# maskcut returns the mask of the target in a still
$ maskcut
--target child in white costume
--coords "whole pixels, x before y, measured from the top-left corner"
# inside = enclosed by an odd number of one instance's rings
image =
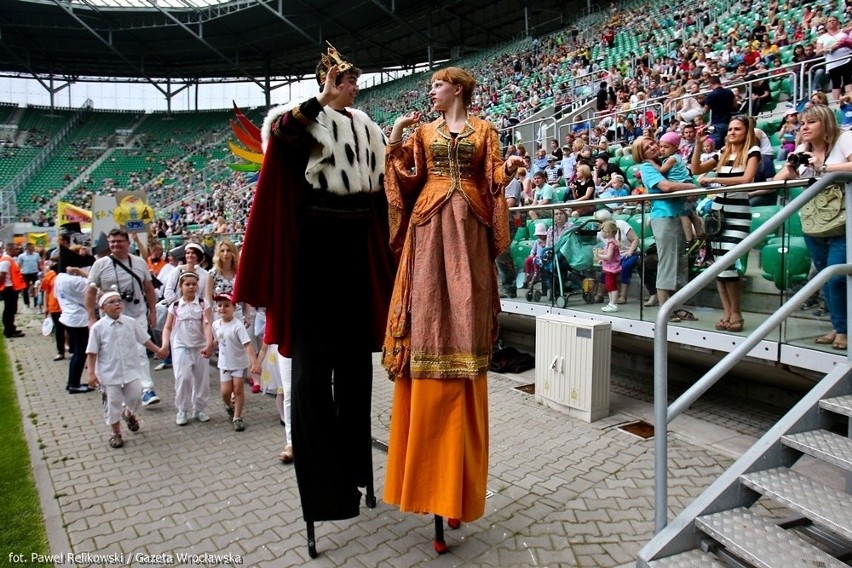
[[[139,423],[135,415],[141,402],[142,388],[141,383],[142,373],[134,358],[128,358],[127,354],[136,352],[137,344],[141,344],[151,351],[155,351],[159,349],[150,339],[147,333],[134,318],[122,315],[122,299],[118,292],[111,291],[103,294],[99,300],[99,306],[103,316],[91,328],[86,348],[88,372],[88,385],[92,388],[101,388],[103,395],[103,409],[106,422],[111,428],[110,447],[119,448],[123,446],[120,422],[122,418],[126,421],[129,431],[136,432],[139,428]]]
[[[162,336],[162,346],[157,353],[162,358],[168,354],[171,345],[175,386],[176,425],[182,426],[187,423],[190,410],[198,422],[206,422],[210,420],[209,416],[204,412],[209,398],[209,358],[213,349],[213,340],[211,324],[212,309],[197,296],[199,279],[195,272],[186,272],[180,275],[178,283],[182,298],[170,306]]]
[[[220,371],[220,392],[227,411],[232,420],[234,430],[240,432],[245,428],[242,416],[245,399],[244,385],[247,369],[257,367],[255,353],[249,335],[242,320],[234,316],[236,309],[232,295],[228,293],[220,293],[214,297],[219,317],[213,324],[213,335],[219,346],[219,356],[217,365]]]
[[[282,424],[285,428],[285,446],[279,457],[280,462],[287,464],[292,463],[293,459],[291,413],[292,391],[291,387],[292,379],[292,359],[282,356],[278,351],[278,344],[263,344],[258,356],[256,366],[251,369],[253,374],[262,374],[261,383],[266,387],[274,389],[276,396],[276,404]]]

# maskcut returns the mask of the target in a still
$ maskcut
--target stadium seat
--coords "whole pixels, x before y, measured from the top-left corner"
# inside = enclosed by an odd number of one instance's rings
[[[752,207],[752,219],[750,231],[754,232],[773,216],[777,214],[780,211],[781,207],[777,205],[773,206],[758,206]],[[764,244],[758,245],[757,249],[765,245],[769,240],[777,235],[777,230],[765,239]]]
[[[523,273],[525,266],[525,259],[529,256],[534,241],[530,240],[521,240],[523,241],[513,242],[510,248],[510,254],[516,269],[519,273]]]
[[[802,237],[792,237],[788,239],[776,238],[771,240],[761,251],[761,262],[763,273],[763,278],[773,282],[778,289],[783,291],[794,285],[807,281],[811,266],[811,260],[806,246]]]

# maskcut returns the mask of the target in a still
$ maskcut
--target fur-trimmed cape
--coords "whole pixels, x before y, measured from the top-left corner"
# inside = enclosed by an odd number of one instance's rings
[[[264,341],[269,344],[277,344],[282,355],[292,357],[292,321],[294,310],[294,281],[298,259],[303,257],[302,248],[310,245],[302,241],[310,223],[305,209],[308,193],[320,188],[309,181],[308,170],[315,172],[315,179],[332,177],[327,160],[341,152],[322,148],[318,141],[333,142],[335,126],[343,145],[353,144],[370,174],[367,178],[347,172],[348,179],[357,181],[349,189],[371,191],[371,219],[368,236],[370,296],[352,301],[368,301],[373,306],[371,321],[365,323],[365,333],[370,333],[373,351],[381,350],[396,267],[389,245],[387,202],[383,191],[384,169],[384,138],[378,127],[362,112],[349,108],[354,120],[328,108],[319,113],[318,122],[302,123],[290,112],[296,105],[274,108],[265,119],[263,130],[264,158],[247,226],[234,291],[237,300],[266,309],[267,321]]]
[[[386,139],[380,128],[363,112],[356,109],[346,108],[352,119],[326,106],[305,130],[316,141],[311,147],[305,171],[305,179],[313,188],[343,195],[361,192],[371,193],[384,190],[384,156]],[[271,110],[264,121],[262,129],[263,148],[265,153],[272,134],[272,127],[287,113],[299,104],[291,103]]]

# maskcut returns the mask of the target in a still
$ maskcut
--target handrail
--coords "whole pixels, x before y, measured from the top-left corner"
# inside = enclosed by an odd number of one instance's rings
[[[750,250],[793,215],[819,192],[833,183],[845,183],[844,199],[847,210],[852,210],[852,173],[835,172],[824,176],[811,185],[782,209],[675,294],[660,307],[655,324],[654,355],[655,479],[655,534],[664,529],[667,523],[667,425],[712,386],[760,341],[798,307],[802,300],[814,293],[829,278],[839,274],[852,275],[852,220],[846,218],[847,264],[829,267],[819,273],[754,331],[673,403],[668,406],[668,356],[667,331],[669,319],[677,306],[695,295],[738,258]],[[731,192],[747,186],[728,186],[724,191]],[[852,295],[848,295],[847,310],[852,309]],[[852,284],[852,278],[847,278],[847,288]],[[795,180],[800,185],[803,180]]]
[[[574,200],[543,205],[532,205],[511,207],[509,211],[524,213],[532,211],[551,210],[557,208],[561,208],[578,206],[583,207],[591,205],[607,205],[613,203],[637,203],[652,202],[658,200],[677,199],[696,196],[701,197],[711,194],[750,191],[764,189],[787,189],[808,186],[809,181],[804,178],[784,181],[777,181],[755,182],[733,186],[729,186],[723,189],[717,188],[698,188],[667,193],[655,194],[630,195],[621,197],[607,198],[595,198],[591,200]],[[773,221],[764,225],[772,225],[773,229],[781,224],[774,221],[775,215]],[[732,258],[736,259],[743,254],[740,253]],[[756,239],[755,243],[760,241],[762,239]],[[797,202],[793,201],[790,205]],[[823,179],[827,179],[826,175]]]

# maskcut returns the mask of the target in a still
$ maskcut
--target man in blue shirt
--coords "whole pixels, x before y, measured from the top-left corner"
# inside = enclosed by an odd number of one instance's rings
[[[733,91],[722,86],[719,75],[712,75],[709,80],[711,92],[706,95],[704,103],[705,111],[711,112],[711,120],[710,124],[716,129],[712,136],[717,148],[721,148],[724,143],[732,113],[734,108],[735,98]]]
[[[30,292],[33,296],[33,306],[38,308],[38,293],[35,288],[35,284],[38,279],[38,275],[43,268],[43,261],[40,255],[34,251],[34,243],[26,243],[24,252],[17,257],[16,261],[26,282],[27,286],[23,291],[23,297],[25,305],[30,308]]]

